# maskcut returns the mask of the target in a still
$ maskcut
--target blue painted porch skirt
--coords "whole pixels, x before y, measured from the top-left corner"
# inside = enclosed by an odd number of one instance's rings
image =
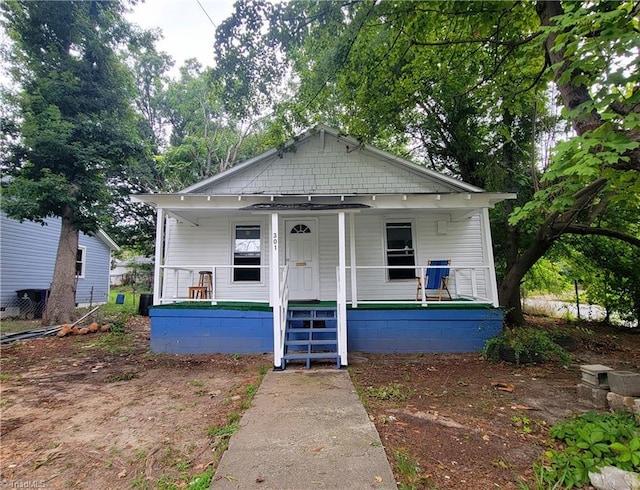
[[[486,309],[454,308],[441,309],[427,308],[421,309],[373,310],[359,309],[347,310],[348,334],[348,351],[375,353],[432,353],[475,352],[480,350],[486,340],[501,332],[503,317],[503,310],[490,308]],[[193,354],[222,353],[264,353],[273,352],[273,340],[272,311],[244,311],[228,309],[184,308],[163,307],[150,309],[151,325],[151,351],[158,353]]]

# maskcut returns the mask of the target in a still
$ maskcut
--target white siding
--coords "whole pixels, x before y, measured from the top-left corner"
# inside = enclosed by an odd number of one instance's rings
[[[395,214],[389,213],[383,216],[363,214],[356,216],[357,266],[377,266],[385,264],[385,223],[389,221],[409,221],[413,223],[417,266],[423,267],[427,265],[428,260],[451,259],[452,266],[469,267],[483,265],[483,255],[479,215],[457,222],[447,221],[447,229],[444,235],[437,235],[437,221],[449,220],[446,214],[404,213]],[[416,290],[416,281],[408,279],[389,281],[385,271],[376,269],[359,269],[357,276],[359,299],[393,300],[414,299]],[[471,295],[470,271],[454,271],[451,276],[450,291],[455,291],[457,282],[459,294]],[[478,294],[486,297],[486,283],[483,272],[478,272],[477,279]]]
[[[366,149],[350,148],[334,138],[326,137],[323,149],[318,135],[299,144],[293,152],[286,152],[280,157],[276,156],[252,166],[228,179],[224,179],[205,189],[199,190],[198,193],[247,194],[318,194],[389,193],[443,193],[454,191],[453,187],[391,161],[383,160]]]
[[[446,212],[434,213],[401,211],[382,214],[371,212],[359,213],[347,216],[347,262],[349,262],[349,219],[355,219],[357,266],[385,266],[385,223],[389,221],[412,221],[415,241],[416,266],[422,269],[430,259],[451,259],[453,267],[482,266],[484,254],[479,213],[460,221],[452,221]],[[168,251],[165,261],[166,265],[194,266],[194,276],[181,271],[178,287],[178,297],[186,298],[188,287],[197,283],[197,270],[210,268],[211,266],[231,264],[234,225],[240,223],[260,224],[262,239],[262,266],[269,266],[268,248],[269,220],[267,216],[248,216],[242,219],[224,217],[201,219],[197,227],[170,219],[168,223],[166,242]],[[336,300],[336,268],[338,264],[338,221],[336,213],[317,216],[320,269],[319,300]],[[411,300],[415,298],[416,286],[415,279],[389,281],[385,269],[357,269],[358,300]],[[229,269],[221,269],[216,272],[216,299],[250,299],[268,302],[268,268],[262,270],[260,283],[242,282],[233,283]],[[465,295],[471,295],[470,270],[452,272],[450,290]],[[172,271],[167,271],[163,295],[173,297],[175,280]],[[487,297],[485,271],[479,270],[477,276],[477,292],[482,297]],[[286,240],[285,220],[294,219],[294,216],[280,216],[280,236]],[[446,221],[445,234],[437,234],[437,221]],[[280,263],[285,264],[285,243],[281,237]],[[350,274],[347,273],[347,291],[350,299]],[[301,220],[309,217],[302,215]]]
[[[13,303],[17,297],[16,291],[23,289],[49,289],[52,281],[61,227],[59,219],[49,218],[45,220],[46,226],[27,221],[21,223],[0,214],[0,298],[1,306]],[[110,251],[107,245],[98,237],[81,233],[79,237],[79,245],[86,248],[85,276],[77,281],[76,302],[80,304],[103,303],[108,300],[109,287]]]
[[[263,216],[253,217],[248,215],[243,218],[235,219],[227,217],[220,217],[200,219],[198,227],[171,219],[167,221],[165,266],[194,266],[194,275],[186,271],[179,271],[177,291],[175,277],[176,271],[170,269],[165,272],[163,296],[185,298],[188,294],[188,287],[198,284],[198,270],[209,270],[214,266],[226,266],[232,264],[232,250],[235,224],[260,224],[261,231],[262,266],[269,266],[267,240],[269,230],[267,221]],[[269,301],[268,280],[268,268],[261,268],[261,282],[233,282],[230,268],[221,267],[216,269],[215,284],[216,300],[249,298],[262,301]]]

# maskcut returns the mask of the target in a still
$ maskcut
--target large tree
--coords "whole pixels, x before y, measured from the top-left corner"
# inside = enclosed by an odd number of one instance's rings
[[[610,208],[627,204],[626,209],[636,209],[640,190],[640,73],[638,69],[639,23],[640,4],[631,2],[565,3],[555,0],[540,0],[535,4],[544,41],[544,54],[560,97],[566,119],[571,122],[575,135],[557,147],[552,165],[544,177],[544,187],[521,209],[512,217],[512,224],[526,216],[536,221],[535,234],[530,244],[520,255],[516,264],[507,273],[500,286],[501,297],[505,297],[518,286],[526,273],[550,248],[561,236],[567,234],[608,236],[625,242],[635,247],[640,247],[640,236],[623,223],[613,229],[602,219]]]
[[[119,54],[130,32],[122,18],[124,4],[117,2],[83,1],[37,2],[25,0],[9,0],[0,5],[4,17],[3,24],[13,42],[10,56],[12,77],[21,89],[17,97],[19,138],[12,141],[11,158],[5,162],[5,171],[12,177],[3,189],[3,210],[12,218],[42,222],[47,217],[60,217],[62,226],[50,296],[42,322],[52,324],[70,322],[75,316],[75,266],[79,232],[95,232],[104,219],[113,196],[111,190],[120,185],[134,170],[134,157],[139,154],[136,120],[131,101],[133,82]]]
[[[519,289],[524,274],[563,233],[605,234],[637,244],[637,237],[604,226],[598,219],[612,201],[623,202],[638,193],[638,72],[637,67],[638,5],[631,2],[563,3],[557,0],[533,2],[383,2],[367,1],[319,2],[311,1],[277,5],[259,0],[238,2],[235,15],[222,24],[218,34],[219,64],[226,69],[226,88],[232,101],[261,100],[262,90],[276,90],[284,77],[292,73],[300,79],[294,99],[278,109],[288,132],[317,118],[335,122],[350,133],[394,149],[404,146],[423,163],[492,190],[516,190],[522,198],[508,225],[506,219],[511,210],[501,213],[499,227],[507,232],[503,253],[504,273],[499,290],[501,303],[513,323],[522,323]],[[566,120],[573,123],[575,134],[558,151],[545,177],[539,181],[540,168],[535,157],[535,124],[539,127],[548,103],[549,83],[557,87]],[[266,18],[271,28],[257,29]]]
[[[210,68],[204,68],[194,59],[189,59],[180,69],[180,78],[169,82],[164,93],[163,112],[170,132],[169,145],[157,159],[157,169],[163,181],[165,190],[178,190],[230,168],[238,161],[263,151],[262,139],[256,136],[263,131],[264,121],[257,117],[243,117],[228,110],[221,98],[220,85],[217,79],[217,71]]]

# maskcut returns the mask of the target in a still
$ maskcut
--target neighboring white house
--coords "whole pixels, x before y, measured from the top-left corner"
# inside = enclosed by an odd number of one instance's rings
[[[497,308],[498,300],[488,214],[488,209],[503,200],[516,197],[512,194],[486,192],[471,185],[430,170],[320,125],[282,148],[272,150],[174,194],[137,195],[133,199],[155,206],[157,214],[154,305],[163,305],[152,313],[152,349],[185,352],[225,351],[229,348],[263,349],[265,339],[272,338],[275,366],[280,367],[286,359],[287,320],[291,314],[292,304],[333,303],[340,365],[347,365],[347,349],[375,348],[371,342],[353,340],[370,336],[384,338],[388,349],[407,350],[413,334],[396,344],[368,329],[356,332],[356,311],[395,305],[434,311],[442,306],[431,300],[429,291],[420,290],[416,301],[416,277],[422,276],[429,259],[450,259],[449,287],[452,297],[446,309]],[[226,335],[236,327],[228,324],[222,340],[202,340],[217,335],[206,334],[197,342],[192,340],[199,335],[192,325],[181,334],[158,327],[154,340],[154,319],[169,313],[170,305],[187,301],[201,314],[206,303],[214,311],[229,303],[264,305],[269,310],[268,321],[272,330],[258,345],[236,344]],[[212,284],[206,284],[205,295],[195,288],[203,270],[211,272]],[[262,319],[243,336],[264,335]],[[184,305],[180,305],[181,321],[192,314]],[[190,341],[175,339],[173,335],[185,335]]]
[[[152,278],[148,272],[149,268],[153,266],[153,259],[146,257],[134,257],[129,259],[114,260],[114,266],[110,272],[110,286],[121,286],[127,284],[132,284],[141,285],[148,288],[152,283]]]
[[[2,213],[0,217],[0,314],[2,318],[23,316],[27,318],[41,315],[47,293],[51,287],[61,226],[60,218],[47,218],[44,225],[28,221],[21,222],[9,218]],[[102,230],[94,234],[80,234],[76,268],[77,272],[76,295],[76,302],[80,306],[107,303],[109,295],[109,276],[111,257],[111,252],[120,249]]]

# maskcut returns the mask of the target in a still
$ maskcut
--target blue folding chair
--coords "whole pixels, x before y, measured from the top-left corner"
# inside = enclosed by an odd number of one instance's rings
[[[450,301],[452,298],[448,286],[450,271],[449,267],[451,263],[451,260],[429,260],[424,275],[425,298],[427,298],[427,290],[438,290],[438,301],[442,301],[443,291],[446,291]],[[420,292],[423,286],[422,278],[418,277],[417,280],[416,301],[420,301]]]

